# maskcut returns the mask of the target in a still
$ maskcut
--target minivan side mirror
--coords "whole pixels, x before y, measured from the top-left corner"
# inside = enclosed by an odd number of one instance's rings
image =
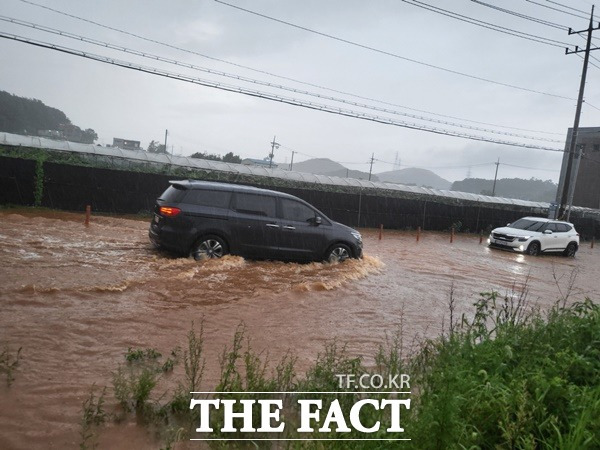
[[[313,219],[313,222],[316,227],[317,226],[321,224],[322,222],[322,221],[321,217],[317,216]]]

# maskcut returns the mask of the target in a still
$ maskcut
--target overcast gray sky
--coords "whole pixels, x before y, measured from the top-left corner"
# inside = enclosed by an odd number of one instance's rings
[[[79,19],[19,0],[2,0],[2,18],[17,19],[192,65],[309,92],[390,110],[385,112],[337,102],[174,65],[67,38],[0,20],[0,31],[213,82],[415,124],[502,140],[563,149],[567,128],[572,126],[583,61],[579,55],[565,55],[564,47],[547,45],[479,27],[397,0],[358,1],[354,0],[225,0],[230,4],[382,51],[369,50],[252,14],[211,0],[189,1],[107,0],[103,1],[31,0]],[[141,141],[145,148],[152,139],[163,142],[165,129],[169,130],[168,144],[175,154],[187,155],[200,151],[223,154],[232,151],[244,157],[264,158],[269,152],[273,135],[280,144],[275,160],[288,163],[295,149],[295,162],[313,157],[329,157],[353,169],[368,170],[367,160],[375,153],[374,173],[392,170],[397,154],[403,167],[428,167],[449,180],[463,179],[469,171],[473,177],[493,178],[495,160],[529,169],[500,165],[499,177],[558,179],[561,153],[470,140],[336,115],[143,73],[1,38],[0,88],[14,94],[38,99],[65,112],[75,125],[96,130],[101,144],[111,144],[113,136]],[[555,27],[587,28],[588,20],[570,14],[589,17],[591,3],[586,0],[560,0],[568,9],[547,0],[484,0],[489,4],[552,23],[544,25],[467,0],[423,0],[422,5],[431,5],[511,29],[574,45],[585,46],[584,38]],[[600,102],[600,67],[589,67],[585,104],[581,126],[598,126]],[[385,52],[474,76],[555,95],[544,95],[469,78],[381,53]],[[400,112],[519,136],[496,134],[402,116]],[[304,84],[298,81],[347,93],[353,96]],[[120,31],[124,31],[158,42],[150,42]],[[101,27],[80,18],[113,28]]]

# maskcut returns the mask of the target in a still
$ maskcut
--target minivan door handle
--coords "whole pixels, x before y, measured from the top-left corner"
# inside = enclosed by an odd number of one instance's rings
[[[271,223],[267,223],[266,226],[268,227],[275,228],[279,228],[279,225],[277,224]]]
[[[283,226],[284,229],[293,230],[295,230],[295,227],[291,226]]]

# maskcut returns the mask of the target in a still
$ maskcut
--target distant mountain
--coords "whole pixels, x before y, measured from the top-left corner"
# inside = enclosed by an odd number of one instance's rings
[[[499,179],[496,183],[495,195],[499,197],[503,197],[534,201],[551,202],[555,200],[557,188],[557,185],[550,180],[545,181],[533,178],[528,180],[524,179],[515,178],[511,179]],[[468,178],[461,181],[457,181],[452,184],[451,190],[465,192],[469,192],[478,194],[491,195],[493,187],[493,180]]]
[[[301,162],[294,163],[292,169],[295,171],[323,175],[334,176],[346,178],[347,177],[368,180],[369,178],[369,173],[356,170],[348,169],[341,164],[326,158],[316,158]],[[280,164],[277,167],[287,170],[290,165]],[[380,181],[377,176],[373,175],[371,177],[371,181]]]
[[[93,129],[83,130],[77,126],[73,125],[63,111],[46,105],[39,100],[16,96],[0,89],[0,131],[12,133],[47,137],[85,143],[92,143],[97,139],[97,135]]]
[[[446,190],[450,189],[452,183],[429,170],[417,168],[408,168],[380,173],[377,174],[380,181],[409,185],[423,186],[438,189]]]

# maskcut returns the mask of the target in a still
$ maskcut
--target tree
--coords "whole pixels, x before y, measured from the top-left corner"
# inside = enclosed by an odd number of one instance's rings
[[[222,161],[232,163],[241,163],[242,160],[240,156],[239,155],[235,155],[231,152],[228,153],[223,156]]]
[[[220,161],[232,163],[241,163],[241,157],[230,152],[226,154],[222,157],[220,155],[204,152],[196,152],[189,157],[193,158],[211,160],[216,161]]]
[[[202,159],[217,161],[222,161],[221,157],[219,155],[215,154],[211,154],[204,152],[196,152],[189,157],[193,158]]]
[[[156,141],[152,140],[149,144],[147,150],[147,152],[152,153],[167,153],[166,148],[164,144],[160,144]]]
[[[81,139],[83,143],[93,144],[98,138],[97,134],[93,129],[89,128],[82,132],[82,139]]]

